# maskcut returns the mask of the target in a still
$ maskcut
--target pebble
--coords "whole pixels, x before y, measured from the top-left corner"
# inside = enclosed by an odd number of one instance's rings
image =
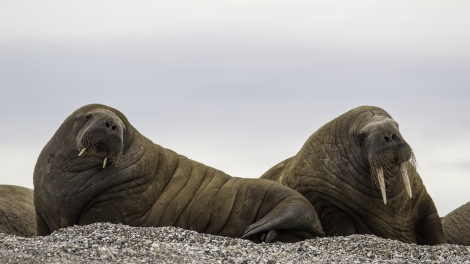
[[[466,263],[470,263],[470,246],[448,244],[433,246],[422,246],[381,238],[371,235],[355,235],[344,237],[331,237],[311,239],[295,243],[254,243],[248,240],[210,235],[173,227],[132,227],[120,224],[96,223],[91,225],[71,227],[59,230],[48,236],[27,238],[0,233],[0,263],[236,263],[240,264],[259,263],[273,264],[278,263]]]

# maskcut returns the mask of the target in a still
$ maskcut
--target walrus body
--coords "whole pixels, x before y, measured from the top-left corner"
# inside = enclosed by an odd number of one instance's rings
[[[470,202],[468,202],[459,207],[446,215],[446,216],[442,218],[442,225],[445,237],[447,243],[456,244],[466,245],[470,245]]]
[[[297,154],[268,170],[262,177],[279,182],[300,192],[309,200],[316,209],[326,235],[374,234],[381,237],[394,239],[406,242],[424,244],[435,244],[444,242],[442,226],[434,204],[427,192],[415,168],[411,149],[399,132],[397,123],[383,110],[377,107],[363,106],[352,110],[327,123],[312,135]]]
[[[32,237],[36,235],[36,215],[35,215],[33,190],[24,187],[12,185],[0,185],[0,232],[3,233],[26,237]]]
[[[67,118],[41,152],[34,171],[35,200],[39,235],[46,235],[57,229],[78,224],[82,225],[97,222],[121,223],[133,226],[175,226],[201,232],[232,237],[242,237],[258,241],[294,241],[319,235],[323,232],[315,211],[309,202],[297,192],[278,183],[259,179],[245,179],[232,177],[220,171],[189,159],[170,150],[155,144],[133,128],[124,115],[115,109],[102,105],[87,105],[77,110]]]

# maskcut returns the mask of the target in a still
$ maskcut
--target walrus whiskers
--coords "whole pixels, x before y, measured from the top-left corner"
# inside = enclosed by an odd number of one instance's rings
[[[404,162],[403,161],[400,165],[400,170],[402,178],[404,185],[409,197],[412,198],[412,192],[409,177],[407,170],[406,163]]]

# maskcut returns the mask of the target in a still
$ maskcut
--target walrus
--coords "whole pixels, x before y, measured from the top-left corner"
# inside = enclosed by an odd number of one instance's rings
[[[269,179],[279,182],[300,192],[311,202],[317,212],[326,235],[331,236],[344,236],[354,234],[371,234],[410,243],[429,244],[444,243],[444,238],[441,223],[433,201],[428,193],[415,167],[415,159],[411,148],[400,133],[398,123],[383,109],[372,106],[362,106],[351,110],[324,125],[312,134],[297,154],[279,163],[263,174],[260,178]]]
[[[84,225],[96,222],[120,223],[132,226],[173,226],[216,235],[245,238],[258,242],[286,241],[291,242],[323,235],[323,231],[315,210],[308,200],[296,191],[273,181],[232,177],[221,171],[192,160],[173,151],[157,145],[137,131],[120,111],[108,106],[97,104],[92,104],[81,107],[70,115],[61,125],[40,153],[34,171],[35,204],[37,219],[38,235],[46,235],[60,228],[75,225]]]
[[[0,232],[3,233],[25,237],[31,237],[36,236],[36,215],[34,207],[34,199],[33,190],[25,187],[13,185],[0,185]]]
[[[446,242],[452,244],[470,245],[470,202],[467,202],[449,213],[441,219],[443,229],[445,237]]]

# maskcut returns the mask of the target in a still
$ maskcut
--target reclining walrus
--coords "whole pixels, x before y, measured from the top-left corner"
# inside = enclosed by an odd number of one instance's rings
[[[265,173],[262,178],[274,180],[292,188],[303,194],[316,209],[324,230],[327,236],[357,234],[374,234],[381,237],[394,239],[406,242],[424,244],[436,244],[444,242],[442,226],[433,201],[427,192],[415,167],[411,149],[399,132],[398,125],[387,112],[379,108],[370,106],[363,106],[351,110],[326,124],[315,132],[296,155],[278,164]]]
[[[3,233],[26,237],[32,237],[36,235],[36,218],[34,206],[33,190],[25,187],[13,185],[0,185],[0,232]]]
[[[470,202],[467,202],[449,213],[441,219],[443,229],[445,237],[447,243],[455,244],[468,245],[470,246]]]
[[[232,237],[241,237],[259,241],[296,241],[321,235],[323,232],[314,208],[301,194],[280,184],[268,180],[231,177],[223,172],[196,162],[154,143],[139,133],[121,112],[108,106],[94,104],[85,106],[77,110],[66,119],[40,153],[34,172],[35,202],[39,235],[46,235],[60,228],[97,222],[121,223],[133,226],[175,226],[201,232]]]

